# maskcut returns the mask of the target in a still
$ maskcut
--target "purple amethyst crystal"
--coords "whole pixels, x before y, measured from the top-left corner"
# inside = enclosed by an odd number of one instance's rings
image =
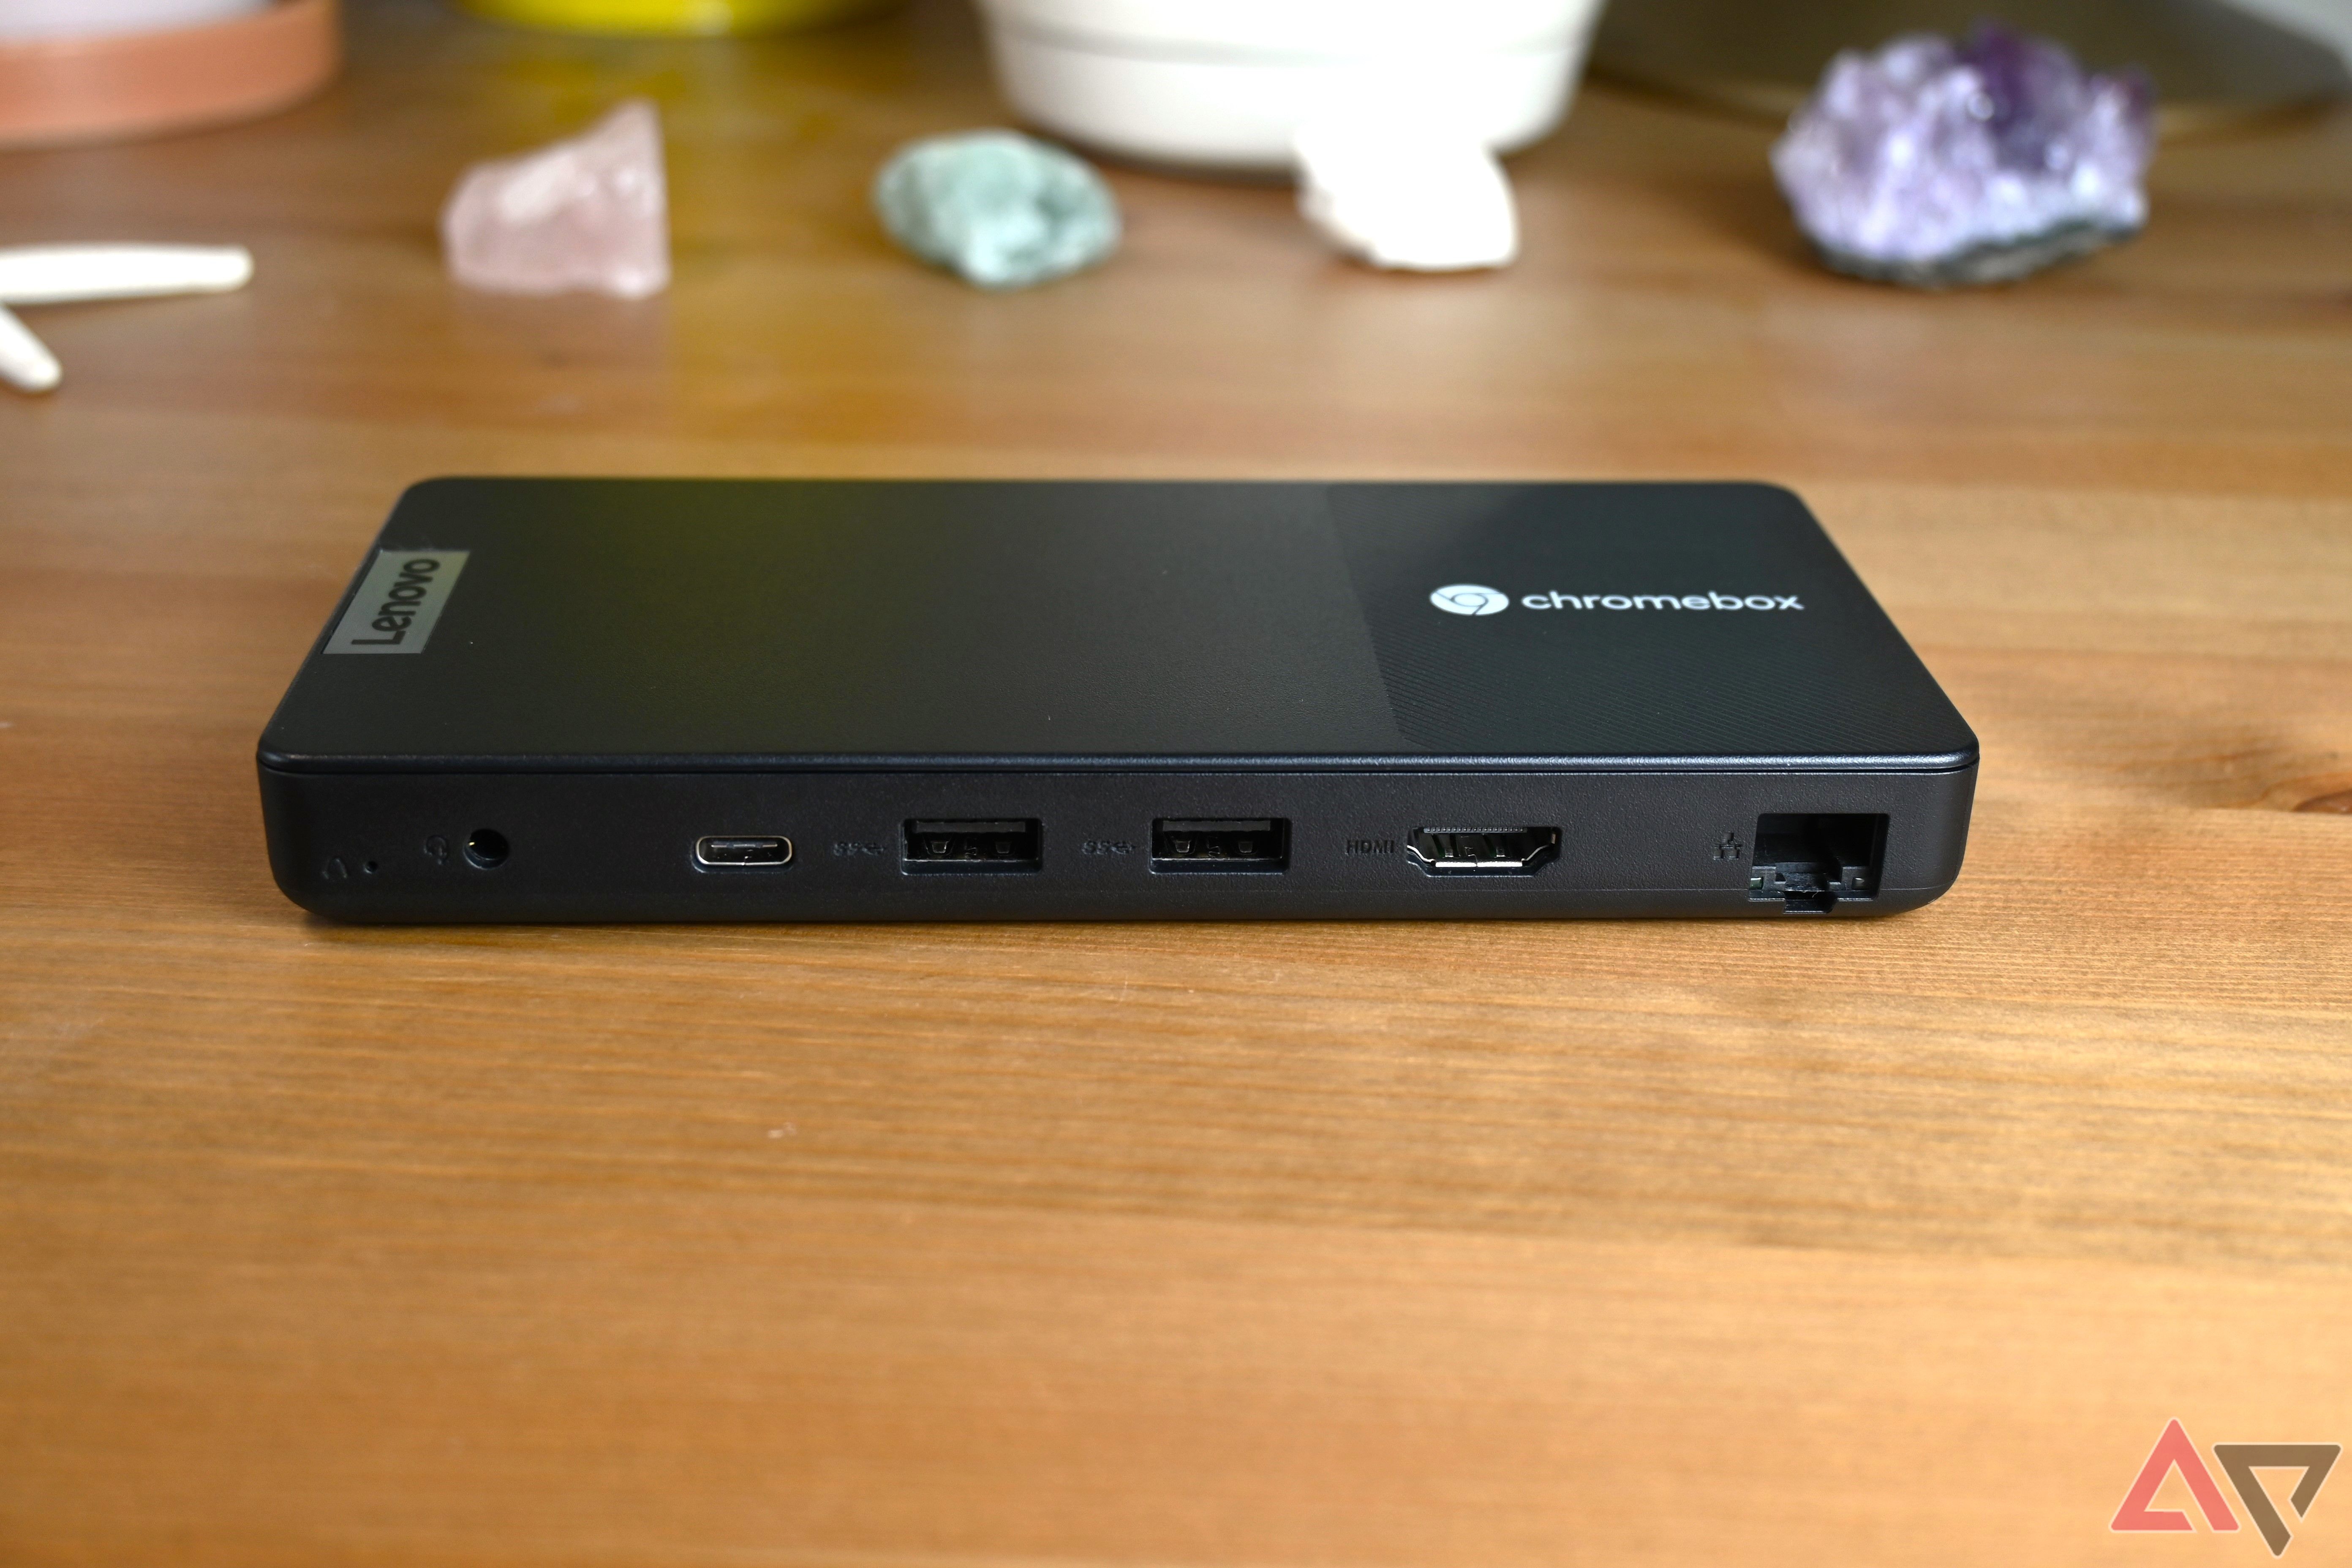
[[[1860,277],[1929,288],[2011,280],[2134,236],[2145,225],[2147,203],[2140,181],[2154,150],[2153,90],[2138,71],[2088,76],[2062,46],[1985,22],[1960,45],[1932,34],[1900,37],[1874,55],[1842,52],[1772,151],[1773,168],[1801,225],[1828,267]]]

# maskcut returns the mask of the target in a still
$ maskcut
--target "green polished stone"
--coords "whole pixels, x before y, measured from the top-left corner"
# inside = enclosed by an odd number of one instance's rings
[[[913,255],[953,270],[979,288],[1010,289],[1045,282],[1097,264],[1116,251],[1122,231],[1117,202],[1098,174],[1085,162],[1050,144],[1011,131],[984,131],[921,140],[901,148],[880,171],[872,192],[875,207],[890,236]]]

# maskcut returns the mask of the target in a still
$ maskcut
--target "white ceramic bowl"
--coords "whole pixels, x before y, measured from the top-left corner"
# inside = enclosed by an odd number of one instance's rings
[[[1523,147],[1552,131],[1567,110],[1602,0],[982,0],[1001,85],[1016,110],[1038,127],[1117,155],[1181,165],[1246,170],[1287,169],[1298,125],[1322,112],[1391,111],[1444,118],[1471,130],[1498,153]]]
[[[203,26],[266,8],[270,0],[0,0],[0,38],[14,39],[89,37]]]

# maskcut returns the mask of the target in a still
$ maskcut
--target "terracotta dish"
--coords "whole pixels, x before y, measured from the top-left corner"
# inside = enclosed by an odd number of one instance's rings
[[[337,0],[283,0],[261,11],[195,27],[0,43],[0,147],[124,139],[249,119],[286,108],[315,92],[333,76],[340,60]]]
[[[499,20],[530,26],[587,32],[690,35],[792,30],[841,22],[885,8],[897,0],[460,0],[476,12]]]

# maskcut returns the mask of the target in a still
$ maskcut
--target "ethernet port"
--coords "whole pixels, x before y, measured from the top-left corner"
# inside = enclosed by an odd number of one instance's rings
[[[1751,901],[1780,903],[1790,913],[1829,913],[1841,900],[1866,900],[1875,895],[1882,868],[1888,817],[1881,814],[1769,814],[1759,816],[1748,889]]]

